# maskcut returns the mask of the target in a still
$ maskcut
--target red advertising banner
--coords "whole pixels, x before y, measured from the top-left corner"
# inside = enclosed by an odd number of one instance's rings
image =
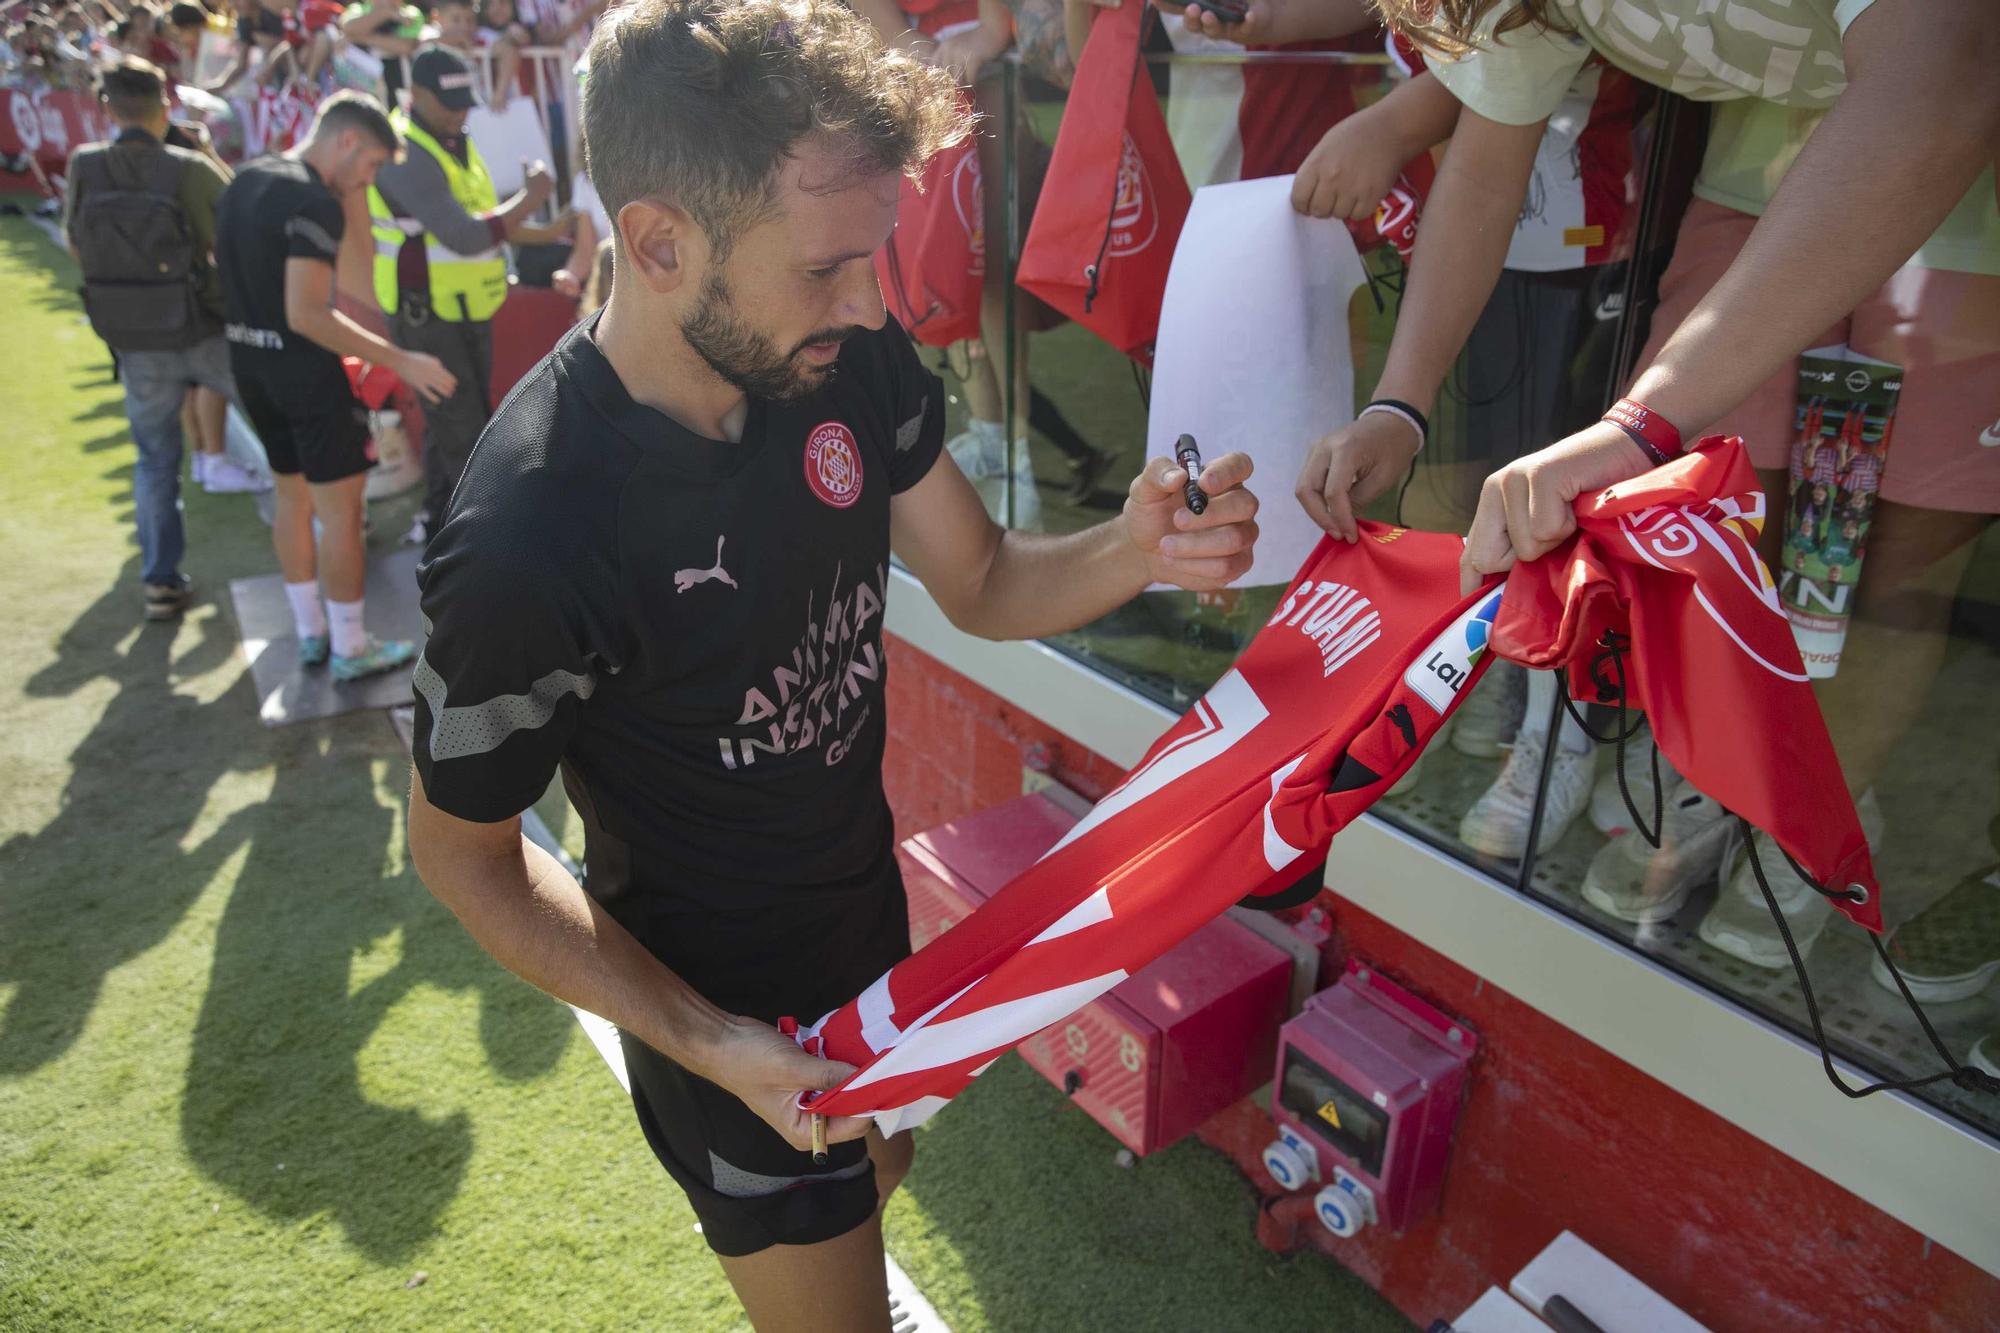
[[[11,160],[31,156],[52,180],[65,175],[70,154],[79,145],[110,137],[111,125],[94,98],[82,92],[0,88],[0,100],[5,100],[4,114],[0,114],[0,154]]]

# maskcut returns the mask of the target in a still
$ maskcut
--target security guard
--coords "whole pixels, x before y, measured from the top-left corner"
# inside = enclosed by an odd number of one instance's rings
[[[507,296],[508,266],[503,244],[553,241],[567,229],[568,218],[540,227],[527,221],[550,197],[553,179],[540,161],[530,166],[523,189],[501,205],[483,160],[463,128],[475,100],[473,72],[457,53],[430,45],[411,61],[411,109],[391,117],[407,146],[403,160],[384,165],[368,195],[374,245],[374,290],[399,346],[437,356],[458,380],[452,397],[425,407],[426,504],[411,538],[422,541],[439,521],[470,451],[489,418],[492,352],[491,320]]]

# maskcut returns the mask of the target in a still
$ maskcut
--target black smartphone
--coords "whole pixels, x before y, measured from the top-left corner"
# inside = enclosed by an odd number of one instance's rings
[[[1234,24],[1243,22],[1247,16],[1250,0],[1190,0],[1190,7],[1201,9],[1214,15],[1223,22]]]

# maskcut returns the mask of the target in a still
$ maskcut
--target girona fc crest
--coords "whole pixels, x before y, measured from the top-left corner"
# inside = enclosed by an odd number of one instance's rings
[[[1690,590],[1694,603],[1722,629],[1738,650],[1764,670],[1786,680],[1805,682],[1807,677],[1789,666],[1788,657],[1795,657],[1795,644],[1773,579],[1757,553],[1754,541],[1764,522],[1764,498],[1761,492],[1716,497],[1702,505],[1686,503],[1650,506],[1616,520],[1629,546],[1648,564],[1663,570],[1674,569],[1695,577]],[[1738,584],[1751,596],[1727,595],[1724,580]]]
[[[850,429],[841,422],[826,422],[814,428],[809,434],[804,453],[804,472],[809,488],[823,502],[837,509],[851,507],[860,496],[863,485],[863,468],[859,446]]]
[[[1143,158],[1130,134],[1125,133],[1117,180],[1116,196],[1111,216],[1111,229],[1108,252],[1111,257],[1123,258],[1140,253],[1148,247],[1158,232],[1160,219]]]

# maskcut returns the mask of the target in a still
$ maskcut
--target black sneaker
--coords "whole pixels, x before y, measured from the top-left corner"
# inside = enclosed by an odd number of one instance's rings
[[[1065,495],[1066,502],[1072,505],[1084,505],[1095,493],[1099,482],[1117,461],[1117,455],[1093,449],[1089,454],[1064,460],[1071,475],[1071,480]]]
[[[179,618],[193,601],[195,590],[193,580],[184,574],[177,576],[175,582],[167,584],[144,584],[144,618],[150,621],[165,621]]]

